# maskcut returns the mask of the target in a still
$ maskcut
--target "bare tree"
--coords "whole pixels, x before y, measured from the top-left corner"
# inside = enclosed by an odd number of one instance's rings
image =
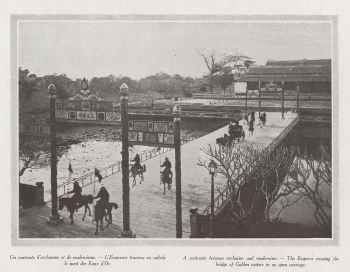
[[[224,58],[221,60],[219,60],[214,49],[211,53],[207,54],[203,53],[198,50],[197,52],[203,59],[205,63],[209,73],[206,77],[208,81],[207,85],[209,86],[211,94],[215,85],[215,77],[214,75],[218,72],[220,72],[225,65],[229,61],[228,58]]]
[[[242,222],[247,221],[249,217],[256,208],[258,204],[258,197],[260,185],[256,182],[252,181],[255,175],[255,171],[264,156],[264,152],[259,151],[251,146],[246,148],[241,148],[238,146],[231,148],[230,146],[220,147],[210,145],[206,148],[200,149],[217,163],[217,173],[226,177],[227,181],[223,190],[217,187],[217,190],[221,196],[226,198],[226,204],[229,211],[233,214],[235,218]],[[199,159],[198,165],[208,168],[206,161]],[[241,189],[245,187],[245,191]]]
[[[262,155],[263,159],[255,171],[254,177],[259,180],[260,187],[259,188],[265,197],[266,202],[265,211],[265,220],[270,221],[270,210],[273,205],[282,198],[298,192],[299,185],[287,179],[289,170],[294,160],[296,153],[296,147],[288,148],[282,145],[277,148],[271,153],[267,152]],[[281,209],[276,216],[277,219],[283,209],[297,202],[302,197],[300,196],[290,202],[283,204]]]
[[[221,196],[226,198],[226,205],[235,218],[242,222],[249,221],[250,217],[254,214],[258,206],[264,205],[264,212],[265,220],[270,221],[270,210],[273,205],[282,198],[291,195],[297,196],[297,200],[293,199],[293,203],[287,202],[281,209],[281,210],[295,203],[303,196],[299,194],[300,185],[290,181],[287,177],[296,154],[296,148],[289,148],[281,146],[271,152],[267,149],[259,150],[252,146],[245,148],[241,148],[237,146],[233,148],[226,146],[222,148],[210,145],[206,148],[201,150],[213,159],[217,164],[217,173],[227,178],[227,181],[223,189],[217,188],[217,190]],[[206,162],[199,159],[199,165],[208,168]],[[261,201],[263,196],[266,201]]]
[[[321,145],[315,154],[308,155],[306,151],[303,154],[299,153],[291,168],[290,174],[290,179],[298,188],[298,194],[307,198],[315,207],[314,216],[319,226],[328,233],[331,233],[332,223],[332,215],[331,211],[332,207],[330,199],[325,196],[323,192],[331,191],[332,183],[332,171],[331,156],[328,149]]]

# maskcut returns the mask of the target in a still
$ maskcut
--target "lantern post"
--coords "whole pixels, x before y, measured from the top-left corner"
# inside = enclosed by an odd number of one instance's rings
[[[208,165],[209,174],[211,175],[211,205],[210,222],[210,238],[214,238],[214,176],[216,173],[217,166],[215,162],[214,162],[212,158]]]

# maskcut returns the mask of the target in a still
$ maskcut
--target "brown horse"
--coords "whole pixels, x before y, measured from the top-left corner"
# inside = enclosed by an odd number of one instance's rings
[[[111,212],[113,208],[116,209],[118,209],[118,205],[116,203],[112,203],[108,202],[107,207],[107,213],[106,215],[105,210],[98,205],[95,206],[95,217],[92,221],[96,221],[96,228],[95,235],[99,234],[98,233],[98,228],[99,222],[98,224],[99,220],[101,225],[100,228],[101,232],[102,231],[104,230],[103,225],[103,219],[105,216],[106,223],[107,221],[106,228],[108,228],[109,224],[112,224],[112,214]],[[108,220],[107,218],[108,215]]]
[[[89,207],[88,204],[92,204],[93,200],[93,196],[91,195],[83,195],[80,202],[79,202],[77,206],[76,201],[77,200],[70,198],[60,198],[59,201],[59,208],[57,209],[61,210],[65,207],[64,206],[66,207],[70,214],[70,218],[71,220],[70,224],[73,224],[73,214],[75,210],[80,208],[83,206],[85,206],[85,212],[82,220],[83,222],[88,208],[89,212],[89,216],[91,216],[91,212]]]

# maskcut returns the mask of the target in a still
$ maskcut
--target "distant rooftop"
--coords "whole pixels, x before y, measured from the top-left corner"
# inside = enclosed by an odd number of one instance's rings
[[[309,60],[305,59],[299,60],[278,61],[270,60],[268,58],[266,65],[267,66],[312,66],[316,65],[331,66],[331,59],[327,59]]]
[[[331,81],[331,59],[311,60],[302,59],[304,60],[276,61],[268,60],[265,66],[255,66],[250,68],[249,72],[246,73],[246,75],[240,78],[239,81],[248,82],[267,81],[283,81],[288,82],[294,81],[306,82],[304,81],[313,82],[320,82]]]

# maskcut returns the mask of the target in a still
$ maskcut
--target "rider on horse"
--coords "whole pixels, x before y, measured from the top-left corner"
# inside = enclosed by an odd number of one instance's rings
[[[74,183],[74,187],[72,191],[68,191],[67,194],[70,193],[74,193],[74,195],[70,198],[75,200],[76,204],[79,204],[81,202],[82,196],[81,191],[82,193],[82,189],[79,185],[78,181],[75,181]]]
[[[161,166],[161,167],[165,167],[164,172],[170,171],[168,172],[172,174],[171,167],[171,163],[168,158],[169,157],[165,157],[165,161],[164,162]]]
[[[105,212],[105,214],[107,214],[106,210],[108,207],[109,198],[109,194],[105,187],[102,185],[97,196],[93,198],[95,199],[100,198],[97,202],[95,206],[95,209],[99,209],[99,208]]]
[[[134,167],[136,167],[137,170],[141,170],[142,168],[141,164],[140,163],[140,158],[138,154],[136,154],[135,158],[132,160],[130,160],[135,162]]]

